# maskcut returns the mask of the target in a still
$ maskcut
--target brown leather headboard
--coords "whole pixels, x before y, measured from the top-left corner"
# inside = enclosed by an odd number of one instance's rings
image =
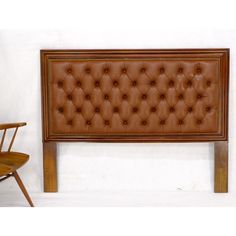
[[[63,141],[139,141],[144,142],[151,141],[155,142],[198,141],[227,141],[228,113],[228,93],[229,49],[177,49],[175,50],[41,50],[42,78],[43,130],[43,139],[44,143]]]

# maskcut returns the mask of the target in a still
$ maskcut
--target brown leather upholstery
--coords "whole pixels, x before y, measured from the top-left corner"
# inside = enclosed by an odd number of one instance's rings
[[[45,110],[44,118],[46,133],[52,136],[81,135],[164,135],[220,135],[226,137],[226,119],[227,107],[224,107],[227,99],[227,83],[222,75],[221,60],[222,54],[217,55],[198,53],[179,53],[156,55],[149,54],[138,56],[126,55],[109,58],[108,54],[100,58],[96,58],[96,55],[88,56],[82,56],[78,53],[72,58],[70,54],[59,53],[58,57],[48,58],[44,67],[47,67],[45,83],[47,94],[47,104]]]

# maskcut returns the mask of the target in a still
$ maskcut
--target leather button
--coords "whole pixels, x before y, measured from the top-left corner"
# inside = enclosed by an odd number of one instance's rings
[[[90,99],[90,95],[88,94],[85,95],[86,100],[89,100]]]
[[[175,112],[175,108],[174,107],[170,107],[169,110],[171,113]]]
[[[81,108],[79,106],[76,110],[77,113],[81,113]]]
[[[207,106],[205,110],[207,111],[205,112],[210,112],[211,111],[211,107],[209,106]]]
[[[145,120],[144,120],[140,123],[145,126],[146,124],[147,126],[147,121]]]
[[[157,111],[156,107],[151,107],[151,112],[156,112]]]
[[[190,87],[192,86],[192,81],[190,80],[187,81],[187,86]]]
[[[161,67],[160,69],[160,73],[164,73],[165,71],[164,67]]]
[[[105,120],[104,123],[105,125],[109,125],[111,123],[107,120]]]
[[[68,74],[71,74],[72,73],[72,69],[70,68],[68,68],[67,71]]]
[[[128,125],[128,121],[127,120],[123,120],[123,125]]]
[[[81,87],[81,82],[79,81],[77,81],[76,84],[77,87]]]
[[[141,72],[143,73],[147,70],[145,68],[141,68]]]
[[[161,100],[164,100],[165,98],[165,94],[161,94],[160,97]]]
[[[196,71],[198,72],[196,73],[201,73],[201,68],[199,67],[197,67]]]
[[[114,81],[113,84],[116,88],[118,85],[118,81]]]
[[[119,112],[119,108],[118,107],[114,107],[114,111],[113,109],[114,113],[115,113]]]
[[[91,125],[91,121],[89,120],[87,120],[86,123],[87,125]]]
[[[137,86],[137,81],[133,81],[132,84],[133,86]]]
[[[68,100],[72,100],[72,95],[70,94],[68,94],[67,97]]]
[[[106,67],[104,70],[104,73],[108,73],[109,71],[108,67],[107,69]]]
[[[95,81],[95,87],[99,87],[100,86],[100,82],[99,81]]]
[[[139,108],[135,107],[132,109],[133,113],[137,113],[138,109]]]
[[[91,72],[90,68],[87,68],[85,69],[86,73],[90,73]]]
[[[183,95],[184,94],[179,94],[178,98],[180,99],[178,100],[182,100],[184,98]]]
[[[150,83],[151,86],[155,86],[156,85],[156,81],[154,80],[153,79]]]
[[[100,111],[100,110],[97,106],[95,109],[96,114],[97,113],[101,112]]]
[[[178,120],[178,124],[181,125],[184,123],[183,120]]]
[[[207,82],[207,86],[210,87],[211,85],[211,81],[209,79]]]
[[[188,107],[187,111],[190,113],[194,110],[193,109],[192,107]]]
[[[142,97],[143,100],[146,100],[147,99],[147,95],[145,94],[143,94]]]
[[[126,100],[128,96],[125,94],[122,96],[122,99]]]
[[[179,68],[178,71],[179,73],[183,73],[183,68]]]
[[[72,120],[68,120],[67,124],[70,125],[74,124],[73,123],[73,121]]]
[[[106,94],[104,97],[105,100],[108,100],[109,98],[110,97]]]
[[[198,125],[202,124],[202,120],[201,119],[197,119],[196,122]]]
[[[169,87],[173,87],[174,86],[174,82],[175,81],[171,80],[169,82]]]
[[[160,120],[160,125],[165,125],[165,120]]]
[[[59,107],[58,110],[60,113],[63,113],[64,111],[63,107]]]
[[[123,68],[122,72],[125,73],[127,72],[127,69],[125,68]]]
[[[200,99],[198,100],[202,99],[203,95],[202,97],[202,94],[197,94],[197,99]]]
[[[59,88],[62,88],[63,87],[63,83],[64,82],[60,81],[57,83]]]

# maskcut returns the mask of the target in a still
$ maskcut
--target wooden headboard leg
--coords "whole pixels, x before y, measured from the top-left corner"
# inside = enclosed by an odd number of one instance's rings
[[[219,141],[214,143],[215,147],[214,145],[215,165],[215,177],[214,192],[217,193],[227,193],[228,191],[228,142],[226,141]]]
[[[44,179],[44,192],[56,192],[58,191],[57,178],[57,152],[56,143],[52,142],[43,142],[43,159]]]

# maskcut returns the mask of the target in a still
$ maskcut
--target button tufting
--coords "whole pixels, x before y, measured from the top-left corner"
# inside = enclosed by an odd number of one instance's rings
[[[81,113],[81,108],[79,106],[76,110],[77,113]]]
[[[104,123],[105,125],[109,125],[111,123],[107,120],[105,120]]]
[[[145,94],[143,94],[142,97],[143,100],[146,100],[147,99],[147,95]]]
[[[86,73],[90,73],[91,72],[90,68],[87,68],[85,69]]]
[[[76,84],[77,87],[81,87],[81,82],[79,81],[77,81]]]
[[[123,120],[123,125],[128,125],[128,121],[127,120]]]
[[[100,110],[97,106],[95,109],[96,114],[97,113],[101,112],[100,111]]]
[[[100,86],[100,82],[98,81],[99,80],[95,81],[95,87],[99,87]]]
[[[203,95],[202,97],[202,94],[198,93],[200,94],[197,94],[197,99],[200,99],[198,100],[202,99]]]
[[[164,67],[161,67],[160,69],[160,73],[164,73],[165,71]]]
[[[207,82],[207,86],[210,87],[211,85],[211,81],[209,79]]]
[[[73,121],[72,120],[68,120],[67,124],[70,125],[74,124],[73,123]]]
[[[91,121],[89,120],[87,120],[86,123],[87,125],[91,125]]]
[[[118,81],[114,81],[113,84],[116,88],[118,85]]]
[[[146,124],[147,126],[147,121],[145,120],[144,120],[140,123],[145,126]]]
[[[61,88],[63,87],[63,82],[61,81],[58,82],[58,87]]]
[[[138,85],[137,84],[137,81],[133,81],[132,84],[134,86]]]
[[[54,99],[51,106],[54,115],[65,127],[64,132],[62,127],[62,133],[73,128],[80,133],[86,132],[83,126],[87,129],[87,133],[92,134],[97,132],[106,133],[121,133],[125,131],[128,134],[133,134],[135,129],[141,133],[143,132],[163,135],[163,133],[172,134],[178,131],[188,134],[198,132],[205,133],[212,132],[218,128],[217,122],[211,123],[210,118],[218,109],[220,104],[220,100],[219,94],[221,94],[219,78],[216,74],[215,62],[201,60],[198,62],[174,60],[169,64],[168,60],[148,63],[134,60],[129,61],[123,60],[109,64],[103,60],[84,62],[79,65],[72,63],[61,63],[59,73],[52,67],[52,77],[50,85],[53,91],[51,95]],[[60,124],[55,126],[60,134]],[[61,94],[60,100],[57,96],[57,92]],[[214,63],[208,68],[208,63]],[[212,118],[218,120],[218,116]],[[102,121],[102,127],[98,127]],[[120,122],[118,125],[113,121]]]
[[[156,110],[156,107],[151,107],[151,112],[156,112],[157,108]]]
[[[187,109],[190,114],[193,110],[193,108],[192,107],[188,107],[188,109]]]
[[[196,71],[198,72],[196,73],[201,73],[201,68],[199,67],[197,67]]]
[[[173,87],[174,86],[174,82],[175,81],[171,80],[169,82],[169,87]]]
[[[123,100],[127,99],[128,96],[125,94],[122,96],[122,99],[125,99]]]
[[[90,99],[90,95],[88,94],[85,95],[86,100],[89,100]]]
[[[156,82],[155,80],[152,80],[150,83],[151,86],[155,86]]]
[[[165,120],[160,120],[160,125],[165,125]]]
[[[178,96],[179,100],[182,100],[184,98],[183,94],[179,94]]]
[[[192,81],[190,80],[187,81],[187,86],[190,87],[192,86]]]
[[[118,107],[114,107],[114,111],[115,113],[119,112],[119,108]]]
[[[58,110],[60,113],[63,113],[64,111],[63,107],[59,107]]]
[[[72,69],[70,68],[68,68],[67,71],[68,74],[71,74],[72,73]]]
[[[196,122],[198,125],[202,124],[202,120],[201,119],[197,119]]]
[[[67,97],[68,100],[72,100],[72,95],[70,94],[68,94]]]
[[[165,94],[161,94],[160,97],[161,100],[164,100],[165,98]]]

